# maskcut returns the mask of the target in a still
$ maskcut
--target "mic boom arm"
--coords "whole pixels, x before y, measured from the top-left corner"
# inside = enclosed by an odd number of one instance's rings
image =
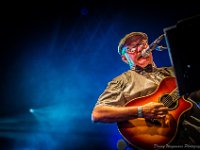
[[[143,50],[142,52],[142,56],[144,57],[148,55],[149,55],[150,52],[154,50],[164,37],[164,34],[160,35],[155,41],[154,39],[154,43],[153,41],[149,46],[149,48]],[[168,49],[164,47],[163,49]]]

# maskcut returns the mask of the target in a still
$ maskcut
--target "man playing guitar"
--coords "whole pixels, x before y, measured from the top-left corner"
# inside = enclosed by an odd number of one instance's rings
[[[162,40],[163,35],[158,38],[152,43],[148,45],[148,35],[142,32],[133,32],[124,36],[119,43],[118,51],[123,61],[129,65],[131,69],[114,78],[108,84],[104,92],[100,95],[96,104],[92,112],[92,122],[117,123],[119,130],[126,142],[130,144],[132,147],[140,149],[157,149],[159,146],[168,144],[174,142],[177,144],[197,144],[200,139],[193,139],[200,134],[199,127],[200,123],[199,116],[200,112],[197,104],[189,98],[185,98],[178,95],[175,77],[173,67],[164,67],[158,68],[153,60],[152,50],[156,48],[157,44]],[[188,132],[186,134],[185,130],[186,128]],[[190,133],[195,133],[195,135],[191,135]],[[183,128],[178,126],[183,126]],[[188,135],[190,136],[183,136]]]

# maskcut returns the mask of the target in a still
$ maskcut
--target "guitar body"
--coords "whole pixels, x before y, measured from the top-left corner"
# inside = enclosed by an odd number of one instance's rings
[[[131,106],[140,106],[146,104],[150,102],[161,102],[165,104],[163,105],[170,103],[170,106],[166,105],[169,109],[168,113],[164,119],[153,119],[155,120],[150,119],[138,118],[126,121],[120,122],[117,123],[118,129],[121,134],[128,143],[140,149],[150,150],[151,149],[157,149],[162,146],[164,146],[172,141],[176,135],[178,128],[179,120],[182,114],[192,108],[192,103],[188,101],[182,97],[180,97],[177,99],[173,100],[173,98],[169,96],[177,87],[176,84],[176,79],[173,77],[166,77],[168,78],[164,78],[158,88],[151,94],[147,96],[134,99],[129,102],[125,105],[126,107]]]

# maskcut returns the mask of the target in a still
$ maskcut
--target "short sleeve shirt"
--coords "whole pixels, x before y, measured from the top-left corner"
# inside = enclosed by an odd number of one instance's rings
[[[107,85],[106,89],[104,91],[99,97],[97,102],[96,105],[100,105],[119,106],[123,106],[131,100],[132,100],[139,97],[145,96],[151,93],[156,90],[160,83],[165,77],[170,76],[174,76],[173,68],[171,67],[164,67],[160,68],[153,68],[153,72],[148,73],[144,71],[143,71],[139,73],[134,70],[129,70],[116,77],[110,81]]]

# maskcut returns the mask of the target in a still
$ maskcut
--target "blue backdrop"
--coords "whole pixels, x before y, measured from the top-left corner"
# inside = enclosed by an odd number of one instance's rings
[[[150,3],[125,1],[121,2],[111,1],[108,2],[77,0],[70,3],[72,4],[54,2],[40,3],[25,4],[19,8],[20,3],[4,4],[1,13],[1,37],[2,35],[0,56],[1,72],[0,116],[0,140],[2,149],[25,150],[36,150],[40,149],[51,150],[57,150],[68,149],[72,150],[85,149],[116,149],[117,142],[121,137],[117,129],[116,124],[95,124],[91,122],[91,113],[98,97],[103,91],[108,81],[130,68],[123,62],[117,52],[117,47],[120,40],[125,34],[135,31],[146,32],[149,36],[149,43],[162,34],[164,28],[174,25],[179,20],[199,13],[199,8],[193,3],[172,4],[168,3]],[[167,50],[162,52],[153,51],[155,63],[159,66],[170,66],[171,64]]]

